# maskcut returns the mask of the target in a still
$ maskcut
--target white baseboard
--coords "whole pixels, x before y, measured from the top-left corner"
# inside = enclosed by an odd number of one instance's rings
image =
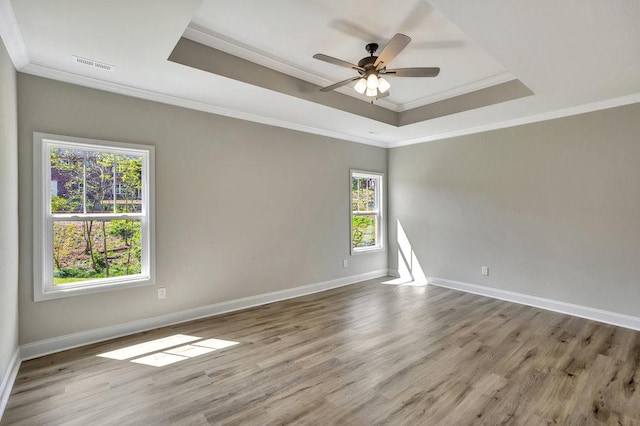
[[[20,349],[17,347],[10,361],[7,369],[4,373],[2,380],[0,383],[0,418],[1,420],[5,409],[19,369],[21,362]]]
[[[20,346],[22,361],[69,349],[149,330],[252,307],[315,293],[367,280],[386,276],[388,271],[384,269],[293,288],[214,304],[135,321],[80,332],[26,344]]]
[[[632,316],[574,304],[504,290],[456,281],[434,277],[427,277],[428,284],[466,292],[544,309],[609,324],[640,331],[640,317]]]

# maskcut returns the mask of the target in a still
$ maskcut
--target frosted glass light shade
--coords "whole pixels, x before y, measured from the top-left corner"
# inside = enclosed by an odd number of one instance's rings
[[[377,89],[375,88],[367,88],[366,91],[366,96],[372,97],[376,97],[377,95]]]
[[[367,87],[367,80],[363,78],[362,78],[358,80],[353,88],[359,93],[363,95]]]
[[[390,88],[390,84],[387,80],[382,77],[381,76],[378,80],[378,89],[381,93],[385,93]]]
[[[370,74],[367,78],[367,88],[370,89],[377,89],[378,85],[378,77],[374,74]]]

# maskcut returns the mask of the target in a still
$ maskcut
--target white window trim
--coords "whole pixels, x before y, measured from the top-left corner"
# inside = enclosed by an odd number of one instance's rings
[[[358,255],[368,253],[384,251],[385,250],[384,241],[385,230],[384,215],[384,173],[351,169],[349,175],[349,209],[350,213],[349,230],[349,237],[350,255]],[[376,233],[377,239],[377,244],[374,246],[359,248],[353,247],[353,217],[354,215],[352,205],[352,189],[351,191],[352,180],[354,176],[359,177],[379,177],[379,191],[376,190],[378,210],[377,214],[378,216]]]
[[[34,175],[33,190],[34,195],[33,204],[34,243],[33,248],[34,274],[33,281],[35,302],[80,295],[155,284],[155,150],[153,146],[81,138],[34,132],[33,139],[33,171]],[[91,281],[57,287],[53,287],[53,245],[52,226],[48,225],[54,221],[50,213],[51,200],[50,177],[50,162],[49,147],[53,145],[60,146],[67,144],[93,149],[123,153],[130,152],[143,155],[143,197],[142,213],[131,213],[117,217],[141,218],[143,229],[141,243],[142,248],[141,273],[133,275],[100,279],[100,282]],[[92,214],[91,217],[100,218],[114,218],[114,215]],[[61,217],[77,218],[79,215],[69,214]]]

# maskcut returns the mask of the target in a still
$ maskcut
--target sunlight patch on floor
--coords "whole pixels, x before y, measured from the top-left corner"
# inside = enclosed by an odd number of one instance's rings
[[[393,285],[411,286],[418,287],[423,287],[429,284],[425,281],[420,281],[408,280],[405,278],[397,278],[395,279],[394,279],[382,282],[382,284]]]
[[[161,367],[209,353],[218,350],[237,345],[239,342],[225,340],[212,338],[210,339],[202,339],[201,337],[178,334],[154,340],[129,346],[116,350],[96,355],[99,357],[123,361],[131,359],[130,362],[157,367]]]
[[[229,341],[217,339],[206,339],[208,340],[204,340],[194,343],[196,345],[214,349],[220,349],[235,345],[239,343],[240,342]]]
[[[161,367],[172,364],[176,362],[182,361],[189,358],[185,357],[162,352],[135,359],[130,362],[132,362],[157,367]]]
[[[165,353],[186,357],[194,357],[208,353],[214,351],[215,349],[200,346],[188,345],[183,346],[171,349],[165,351]]]
[[[98,357],[111,358],[109,359],[123,360],[158,351],[186,343],[203,339],[200,337],[178,334],[130,346],[117,350],[104,353],[97,355]]]

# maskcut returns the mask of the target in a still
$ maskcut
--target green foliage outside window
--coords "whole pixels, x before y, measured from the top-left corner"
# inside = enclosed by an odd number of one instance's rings
[[[375,216],[354,216],[352,217],[353,247],[368,247],[376,245],[376,223]]]

